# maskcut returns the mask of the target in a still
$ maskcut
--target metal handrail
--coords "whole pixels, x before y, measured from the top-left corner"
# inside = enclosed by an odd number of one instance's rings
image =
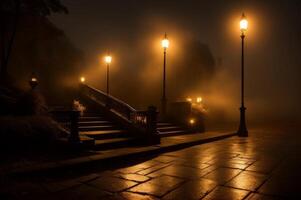
[[[80,86],[82,95],[87,97],[100,105],[111,114],[115,116],[117,115],[122,117],[122,121],[127,124],[131,128],[136,130],[136,131],[145,133],[149,136],[153,138],[157,138],[158,139],[156,126],[157,114],[156,108],[151,106],[147,110],[141,111],[135,109],[126,103],[97,89],[82,83]],[[144,135],[139,135],[142,136]]]
[[[136,110],[132,107],[126,103],[110,95],[108,95],[105,93],[93,87],[83,84],[82,83],[82,88],[86,93],[85,94],[95,101],[96,101],[104,106],[107,106],[108,108],[113,110],[122,116],[129,120],[130,120],[130,118],[131,114],[136,112]]]

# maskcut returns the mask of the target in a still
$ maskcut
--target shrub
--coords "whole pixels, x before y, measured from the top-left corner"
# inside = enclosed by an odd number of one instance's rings
[[[47,107],[44,99],[42,95],[39,93],[32,90],[31,90],[27,92],[26,92],[17,99],[16,108],[15,113],[19,115],[39,115],[47,113]]]
[[[59,125],[49,117],[45,116],[29,116],[25,117],[0,117],[0,138],[1,136],[0,144],[0,148],[7,150],[14,150],[18,151],[20,150],[43,149],[48,148],[55,145],[58,139],[67,136],[64,132],[62,132]]]

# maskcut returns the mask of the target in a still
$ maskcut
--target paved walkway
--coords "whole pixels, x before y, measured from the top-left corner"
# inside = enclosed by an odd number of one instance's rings
[[[36,157],[37,159],[25,157],[18,157],[22,159],[14,159],[13,162],[7,163],[5,162],[0,164],[0,176],[4,174],[41,172],[42,171],[56,171],[64,169],[70,169],[88,167],[88,168],[97,164],[104,164],[112,162],[114,160],[119,162],[133,158],[138,158],[161,153],[173,151],[196,145],[219,140],[236,135],[236,134],[232,132],[210,131],[212,132],[197,133],[166,137],[161,138],[161,143],[154,145],[134,145],[130,147],[120,148],[115,148],[110,150],[92,151],[93,150],[80,152],[75,151],[67,152],[64,154],[57,152],[53,155],[45,153]]]
[[[140,159],[135,162],[113,163],[110,169],[97,168],[81,170],[71,170],[56,174],[44,174],[34,177],[12,177],[1,180],[0,199],[122,199],[178,199],[182,200],[195,199],[288,199],[300,199],[301,162],[300,158],[301,152],[301,137],[299,131],[281,131],[251,130],[249,138],[232,137],[224,140],[196,146],[172,152],[165,153],[155,157]]]

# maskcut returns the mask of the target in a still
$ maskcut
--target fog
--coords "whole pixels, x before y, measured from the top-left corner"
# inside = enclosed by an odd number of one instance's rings
[[[152,104],[159,106],[162,92],[163,52],[160,42],[166,32],[170,41],[170,47],[167,53],[167,97],[169,102],[183,100],[187,97],[203,97],[204,103],[208,110],[209,119],[213,121],[219,120],[236,122],[238,120],[240,103],[240,34],[238,25],[241,13],[245,12],[249,20],[249,28],[246,39],[245,86],[246,94],[247,120],[253,122],[284,120],[288,121],[299,119],[300,85],[299,75],[301,62],[299,57],[301,37],[301,7],[299,1],[249,1],[249,3],[242,1],[184,1],[119,1],[115,0],[108,2],[76,0],[65,0],[64,2],[70,11],[70,15],[56,15],[51,18],[52,22],[64,31],[74,45],[83,51],[85,56],[85,61],[78,73],[78,77],[85,76],[88,84],[105,91],[106,75],[106,67],[102,57],[109,51],[113,58],[110,70],[110,87],[111,94],[129,103],[139,109]],[[76,84],[78,79],[65,77],[69,83]]]

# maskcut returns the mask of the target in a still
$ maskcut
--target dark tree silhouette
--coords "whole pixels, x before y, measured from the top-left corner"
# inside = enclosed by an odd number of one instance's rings
[[[58,0],[1,0],[0,3],[0,76],[4,78],[7,74],[9,62],[14,43],[16,37],[17,29],[21,17],[28,16],[33,16],[46,17],[54,13],[68,13],[67,8]]]

